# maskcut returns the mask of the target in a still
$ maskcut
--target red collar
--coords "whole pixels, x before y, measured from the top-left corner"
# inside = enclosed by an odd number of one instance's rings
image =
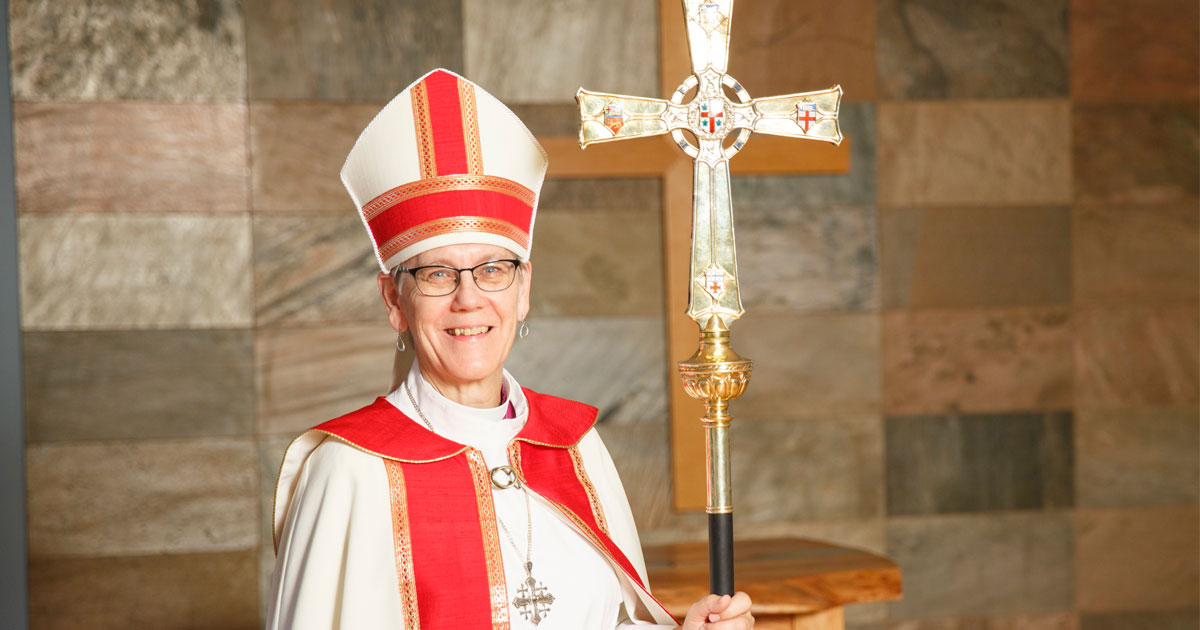
[[[427,462],[441,460],[458,454],[468,447],[438,435],[407,416],[383,397],[379,397],[370,405],[317,426],[312,429],[332,435],[360,449],[382,457],[409,462]],[[585,404],[535,392],[522,387],[529,407],[529,414],[526,424],[514,439],[546,446],[565,448],[575,445],[593,425],[597,416],[597,409]]]

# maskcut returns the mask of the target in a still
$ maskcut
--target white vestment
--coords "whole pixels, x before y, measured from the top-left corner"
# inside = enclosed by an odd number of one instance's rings
[[[405,617],[393,547],[393,530],[388,477],[378,457],[319,432],[309,432],[298,438],[287,450],[276,491],[274,522],[277,558],[268,605],[267,629],[402,629]],[[532,538],[532,575],[556,598],[537,629],[602,630],[628,626],[675,628],[676,624],[654,601],[555,508],[529,490],[529,523],[524,492],[517,488],[492,489],[495,514],[511,534],[499,529],[511,629],[535,628],[511,602],[527,576],[524,569],[530,534]],[[481,451],[489,469],[509,464],[506,447],[529,418],[526,397],[516,381],[505,371],[506,403],[492,409],[477,409],[452,403],[426,383],[415,364],[403,387],[391,393],[386,400],[414,421],[420,417],[408,399],[408,388],[438,435]],[[602,508],[611,536],[646,585],[645,565],[634,522],[620,479],[605,447],[592,427],[577,446]],[[511,402],[516,417],[505,419]]]

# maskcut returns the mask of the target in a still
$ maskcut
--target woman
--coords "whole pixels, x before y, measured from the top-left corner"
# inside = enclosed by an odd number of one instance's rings
[[[678,627],[650,593],[632,515],[612,461],[594,429],[595,408],[523,389],[502,367],[517,336],[525,335],[532,267],[528,261],[537,197],[546,168],[545,153],[514,114],[483,90],[455,74],[439,69],[419,79],[384,108],[360,136],[341,174],[366,226],[380,264],[379,287],[400,350],[411,343],[416,355],[410,375],[395,391],[364,408],[321,425],[295,439],[285,455],[276,492],[274,523],[277,556],[267,628],[613,628],[630,623]],[[709,596],[692,606],[682,627],[732,630],[752,627],[749,598],[741,592],[734,597]]]

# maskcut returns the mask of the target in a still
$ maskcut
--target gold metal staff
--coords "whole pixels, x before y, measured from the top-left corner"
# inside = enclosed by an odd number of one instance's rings
[[[579,142],[583,149],[590,144],[670,133],[677,146],[694,159],[693,215],[688,314],[700,326],[700,344],[694,355],[678,364],[687,394],[704,400],[707,461],[707,511],[709,515],[710,581],[713,594],[733,594],[732,529],[732,499],[728,431],[732,417],[728,411],[729,401],[744,393],[753,363],[737,354],[729,344],[731,324],[743,314],[737,271],[728,161],[745,146],[752,132],[840,143],[842,136],[837,119],[842,93],[840,85],[821,91],[752,99],[740,83],[726,73],[733,0],[682,0],[693,72],[667,100],[591,92],[580,88],[576,96],[581,118]],[[698,141],[694,145],[682,132],[687,129]],[[695,89],[695,97],[686,104],[682,100]]]

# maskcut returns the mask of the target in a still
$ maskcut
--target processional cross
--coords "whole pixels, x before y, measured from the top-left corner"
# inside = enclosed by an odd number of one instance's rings
[[[741,395],[748,381],[752,362],[736,354],[729,343],[729,326],[743,314],[737,275],[729,170],[729,160],[744,147],[752,132],[840,143],[843,138],[837,120],[842,92],[840,85],[821,91],[751,99],[744,87],[726,73],[733,0],[682,0],[693,71],[667,100],[578,90],[576,97],[581,117],[579,144],[584,148],[591,144],[670,133],[677,146],[694,159],[692,246],[687,314],[700,326],[700,343],[696,354],[678,364],[687,394],[704,401],[707,461],[707,507],[709,526],[711,592],[718,594],[733,594],[732,509],[728,429],[732,418],[728,412],[729,401]],[[682,100],[694,90],[696,96],[686,104]],[[686,129],[697,140],[694,144],[683,133]]]

